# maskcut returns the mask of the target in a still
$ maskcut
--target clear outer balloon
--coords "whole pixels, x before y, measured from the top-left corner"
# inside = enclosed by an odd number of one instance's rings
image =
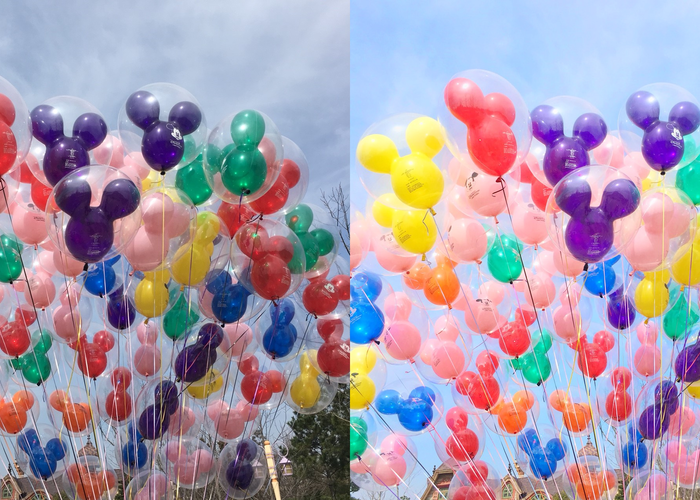
[[[627,485],[625,489],[625,498],[630,498],[636,500],[650,499],[659,500],[664,500],[668,498],[673,498],[677,491],[672,482],[672,475],[668,476],[664,472],[655,469],[650,471],[647,469],[640,472],[632,477],[632,479]]]
[[[96,150],[105,140],[108,134],[108,127],[105,119],[95,107],[83,99],[69,96],[60,96],[51,98],[33,109],[31,113],[31,118],[33,135],[37,142],[37,149],[32,148],[35,158],[42,159],[41,163],[43,175],[36,175],[39,180],[50,186],[54,186],[64,177],[76,169],[97,163],[97,158],[90,152]],[[39,147],[39,143],[44,146],[43,150]],[[106,158],[107,164],[111,158]]]
[[[500,474],[489,464],[482,460],[475,460],[459,467],[452,478],[447,495],[449,499],[474,498],[493,499],[497,498],[498,491],[501,487],[502,480]]]
[[[4,138],[0,139],[0,148],[3,152],[0,156],[0,175],[4,175],[19,167],[28,153],[32,139],[32,128],[28,109],[22,97],[13,85],[0,76],[0,134]]]
[[[618,493],[619,485],[616,472],[605,460],[594,455],[589,454],[578,457],[574,460],[570,460],[567,465],[566,473],[562,477],[562,489],[569,498],[596,498],[602,500],[613,500]]]
[[[76,462],[69,464],[60,482],[62,491],[69,496],[73,498],[83,498],[87,500],[97,500],[101,498],[116,495],[118,486],[116,472],[110,468],[105,466],[98,457],[87,455],[78,458]]]
[[[362,461],[353,461],[351,465],[351,481],[362,489],[369,491],[382,491],[389,487],[398,485],[408,478],[415,467],[416,463],[417,450],[413,441],[405,435],[391,434],[378,435],[376,448],[368,449],[362,457]]]
[[[433,436],[436,454],[444,462],[455,469],[466,462],[477,459],[482,455],[485,445],[485,438],[483,428],[479,419],[469,414],[462,408],[457,406],[446,410],[445,418],[438,425]]]
[[[338,383],[330,379],[316,368],[312,359],[318,357],[318,351],[311,349],[300,354],[298,358],[288,363],[293,364],[289,377],[289,389],[286,395],[286,403],[296,411],[302,414],[315,414],[325,409],[332,401],[338,389]]]
[[[126,498],[137,500],[165,500],[171,498],[173,494],[171,491],[171,485],[167,475],[160,471],[145,470],[137,473],[130,481],[125,491]]]
[[[572,387],[567,390],[561,389],[550,392],[548,402],[551,409],[551,420],[556,428],[565,428],[572,437],[580,437],[588,435],[592,429],[598,422],[598,414],[594,405],[589,404],[589,399],[587,394],[582,390],[576,387]]]
[[[190,437],[169,440],[160,448],[159,457],[166,469],[166,473],[175,480],[180,487],[187,489],[194,489],[203,487],[210,483],[216,476],[216,463],[210,448],[198,439]]]
[[[236,386],[236,395],[240,398],[263,410],[276,407],[282,399],[289,380],[290,367],[275,362],[258,352],[243,354],[237,362],[240,373]]]
[[[70,461],[68,453],[70,449],[70,443],[66,435],[62,436],[49,425],[35,424],[25,429],[16,439],[15,444],[14,454],[17,465],[23,470],[26,475],[36,480],[54,480],[62,475]]]
[[[306,263],[306,259],[303,247],[298,237],[285,224],[269,219],[264,219],[244,224],[235,235],[231,251],[231,261],[236,277],[249,292],[254,293],[266,300],[277,300],[291,295],[301,284]]]
[[[196,209],[192,202],[185,193],[175,188],[160,186],[151,189],[142,194],[141,205],[142,218],[140,226],[133,237],[126,245],[124,249],[124,255],[135,270],[146,271],[152,271],[161,267],[169,267],[173,260],[182,256],[194,239],[197,224]]]
[[[97,407],[93,396],[88,396],[85,390],[78,387],[69,387],[65,384],[62,388],[55,389],[48,394],[48,415],[54,427],[59,431],[66,432],[73,437],[82,436],[86,436],[93,431],[92,409]]]
[[[46,225],[49,237],[59,250],[72,256],[77,261],[94,263],[117,255],[135,235],[140,225],[142,213],[138,187],[125,175],[113,167],[94,165],[89,168],[81,169],[73,172],[56,185],[49,199],[46,212]]]
[[[100,417],[106,421],[109,425],[116,427],[121,427],[132,421],[133,417],[133,411],[140,386],[134,379],[129,369],[123,366],[119,366],[108,372],[106,376],[98,378],[97,401],[97,409]]]
[[[355,209],[351,202],[351,207],[350,216],[351,220],[350,231],[350,268],[354,270],[359,266],[370,251],[371,241],[371,236],[368,222],[364,217],[361,212]]]
[[[515,87],[500,76],[484,70],[473,69],[458,73],[447,83],[444,94],[446,106],[439,111],[438,120],[445,131],[446,145],[452,154],[464,164],[469,156],[483,173],[494,176],[504,175],[520,164],[528,153],[532,137],[532,129],[529,112],[527,106]]]
[[[611,167],[594,165],[577,169],[559,182],[552,193],[547,204],[547,227],[551,240],[558,249],[570,252],[573,257],[582,262],[593,263],[612,258],[623,250],[641,225],[641,213],[638,209],[641,194],[638,188],[627,176]]]
[[[282,141],[284,156],[280,168],[280,177],[283,177],[288,189],[287,200],[279,210],[279,212],[284,214],[294,207],[301,203],[305,196],[308,188],[309,176],[308,162],[304,154],[295,142],[282,135]]]
[[[207,139],[205,159],[205,174],[216,195],[223,201],[236,204],[252,202],[263,196],[272,188],[280,174],[285,156],[282,137],[273,121],[264,113],[254,110],[244,110],[228,116],[219,122],[211,131]]]
[[[203,151],[207,134],[207,123],[200,104],[190,92],[176,85],[168,83],[153,83],[142,87],[129,96],[120,110],[118,118],[119,138],[127,154],[141,155],[149,167],[158,171],[167,171],[178,165],[188,165]]]
[[[9,386],[5,382],[4,386],[7,387],[7,392],[0,401],[0,433],[4,436],[15,436],[25,429],[31,427],[38,418],[41,412],[40,395],[31,389],[25,389],[19,385]],[[6,366],[2,370],[6,375],[7,371]]]
[[[656,83],[643,87],[630,95],[620,110],[618,117],[618,125],[620,136],[626,153],[641,153],[647,164],[656,171],[664,172],[676,168],[681,168],[693,162],[700,153],[700,132],[697,127],[700,123],[700,104],[694,95],[682,87],[668,83]]]
[[[219,439],[228,442],[251,437],[255,428],[255,422],[260,413],[256,406],[250,404],[245,401],[236,399],[231,400],[228,396],[222,396],[222,399],[214,399],[209,402],[205,410],[204,420],[206,428]]]
[[[378,392],[374,401],[374,407],[397,433],[408,436],[420,434],[429,431],[444,417],[442,395],[435,385],[427,383],[413,382],[408,384],[394,382]]]
[[[234,499],[241,499],[248,498],[258,492],[263,486],[267,479],[264,450],[249,438],[240,441],[227,444],[221,452],[218,462],[217,471],[219,485],[224,490],[226,495]]]

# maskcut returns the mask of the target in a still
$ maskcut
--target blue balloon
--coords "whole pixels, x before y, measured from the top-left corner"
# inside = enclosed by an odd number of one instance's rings
[[[612,291],[615,285],[616,274],[613,268],[606,262],[604,263],[600,263],[590,266],[586,277],[584,283],[586,290],[592,294],[600,296],[606,295]]]
[[[546,445],[546,449],[553,455],[556,461],[562,460],[565,456],[565,449],[563,443],[559,438],[553,438],[548,441]]]
[[[224,323],[233,323],[240,320],[245,314],[247,307],[247,299],[251,295],[242,285],[236,284],[234,285],[228,285],[214,295],[212,299],[212,304],[211,309],[216,319]]]
[[[647,463],[648,457],[648,451],[644,443],[629,442],[622,447],[622,461],[625,466],[632,469],[638,469],[642,467]]]
[[[279,301],[276,306],[273,302],[270,306],[269,310],[270,318],[273,324],[284,325],[289,325],[295,316],[295,309],[293,301],[287,298],[286,298]]]
[[[262,348],[273,358],[283,358],[292,352],[297,338],[296,331],[292,325],[271,325],[266,330],[263,336]]]
[[[518,437],[517,440],[518,447],[527,454],[529,454],[531,450],[537,447],[540,447],[540,442],[539,437],[536,430],[532,428],[525,429]]]
[[[123,464],[133,471],[141,468],[146,464],[148,457],[148,451],[146,445],[142,442],[136,442],[130,441],[122,447],[122,460]]]
[[[399,421],[404,428],[413,432],[417,432],[425,429],[431,423],[433,416],[433,411],[431,405],[420,399],[409,400],[402,401],[398,415]]]
[[[427,403],[431,406],[433,406],[435,402],[436,397],[435,393],[431,388],[424,386],[419,386],[412,390],[410,394],[409,393],[409,398],[414,398],[421,399]]]
[[[121,255],[118,254],[116,256],[106,260],[103,262],[108,266],[112,267],[121,260]]]
[[[215,294],[221,291],[226,287],[233,284],[232,277],[226,270],[216,270],[210,271],[207,275],[205,280],[206,284],[205,286],[206,290],[212,294]]]
[[[377,275],[373,273],[365,271],[354,275],[351,279],[351,300],[368,300],[372,302],[378,298],[382,290],[382,285],[381,278]]]
[[[133,422],[129,422],[127,429],[127,434],[129,442],[130,441],[135,441],[133,442],[139,441],[143,439],[141,434],[136,427],[135,427]]]
[[[103,263],[97,263],[89,269],[85,276],[85,289],[93,295],[102,296],[110,292],[115,285],[116,281],[116,274],[112,267]]]
[[[388,389],[380,392],[375,399],[374,404],[377,411],[383,414],[388,415],[398,414],[401,407],[401,399],[399,393],[394,390]]]
[[[627,433],[630,440],[636,442],[640,442],[644,439],[642,435],[639,431],[637,427],[636,427],[632,424],[628,425]]]
[[[35,429],[29,429],[17,436],[17,443],[19,448],[26,453],[29,454],[33,448],[41,446],[40,440],[37,433]]]
[[[370,302],[364,301],[357,301],[352,304],[350,319],[351,323],[350,330],[350,341],[357,344],[367,344],[379,338],[384,328],[384,315],[380,309]]]
[[[46,449],[52,453],[56,460],[62,460],[66,455],[67,449],[59,438],[51,438],[46,444]]]
[[[555,472],[557,468],[557,461],[553,454],[548,450],[541,447],[537,447],[532,450],[530,454],[530,466],[532,471],[536,478],[541,479],[545,479],[551,477]]]
[[[57,463],[56,459],[50,451],[46,450],[39,446],[40,447],[34,447],[29,455],[29,463],[32,474],[37,478],[46,479],[50,478],[53,475],[57,468]]]

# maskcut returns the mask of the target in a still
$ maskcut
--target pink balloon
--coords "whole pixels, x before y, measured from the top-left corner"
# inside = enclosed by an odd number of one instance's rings
[[[456,299],[452,304],[453,309],[465,312],[468,309],[467,294],[471,295],[471,293],[468,285],[464,284],[460,285],[461,290]]]
[[[467,189],[461,185],[457,185],[447,194],[447,201],[448,213],[455,219],[459,219],[473,215],[473,212],[467,201],[468,195]]]
[[[592,150],[595,163],[603,165],[609,165],[615,168],[621,168],[624,164],[624,149],[621,140],[614,135],[608,134],[601,145]]]
[[[224,329],[225,336],[222,344],[222,348],[229,358],[241,356],[249,346],[253,340],[253,333],[251,328],[244,323],[230,323],[225,326]]]
[[[363,460],[352,460],[350,463],[350,470],[358,474],[365,474],[371,471],[369,464],[362,456]],[[366,450],[365,455],[371,451],[372,450]]]
[[[382,440],[380,447],[380,452],[385,453],[394,453],[403,456],[408,447],[407,437],[397,434],[390,434]]]
[[[158,339],[158,329],[154,321],[147,322],[149,323],[141,322],[137,327],[137,338],[141,344],[155,344]]]
[[[550,276],[544,273],[540,273],[530,277],[528,281],[529,283],[529,287],[526,286],[523,293],[527,302],[536,309],[543,309],[549,307],[554,301],[556,297],[556,288]]]
[[[170,461],[173,462],[177,461],[180,457],[182,455],[186,453],[184,449],[177,441],[171,441],[166,444],[165,451],[166,458]]]
[[[44,212],[38,209],[32,209],[28,210],[18,204],[13,204],[10,208],[12,216],[12,224],[13,230],[18,239],[23,242],[30,245],[37,245],[49,237],[46,226],[45,216]]]
[[[651,322],[646,323],[640,323],[636,330],[636,334],[639,341],[643,344],[655,344],[658,337],[658,329],[655,323]]]
[[[415,262],[417,257],[406,252],[400,248],[392,233],[388,233],[379,236],[372,239],[373,243],[373,247],[377,261],[381,267],[390,272],[395,273],[402,273],[410,269]]]
[[[585,263],[577,260],[567,252],[556,250],[552,255],[554,265],[558,273],[567,277],[575,277],[582,273],[584,268]]]
[[[513,230],[516,236],[527,245],[536,245],[540,244],[546,240],[548,236],[545,218],[545,213],[538,209],[534,204],[530,203],[517,202],[513,204],[512,215],[513,218],[512,223]]]
[[[665,234],[661,234],[650,233],[646,228],[646,226],[642,226],[634,235],[623,251],[623,254],[630,264],[636,270],[645,272],[654,270],[662,265],[668,254],[669,250],[669,239]]]
[[[641,345],[634,354],[634,360],[633,360],[635,368],[639,374],[645,377],[656,374],[661,369],[661,351],[654,345]]]
[[[402,292],[393,292],[386,297],[384,304],[384,312],[385,318],[387,318],[391,321],[407,321],[410,315],[412,307],[412,303],[406,294]]]
[[[149,344],[139,346],[134,355],[134,367],[139,374],[145,377],[149,377],[159,372],[161,367],[161,353],[157,346]]]
[[[468,179],[471,174],[471,169],[469,169],[464,165],[456,158],[451,158],[448,164],[448,174],[453,183],[459,186],[464,186]]]
[[[80,333],[85,334],[86,325],[81,325],[81,315],[77,309],[72,309],[66,305],[61,305],[55,309],[52,315],[54,326],[54,330],[57,336],[69,343],[77,340]]]
[[[397,321],[388,326],[385,336],[385,346],[388,354],[393,358],[397,360],[411,360],[419,353],[422,341],[420,333],[416,327],[411,323],[407,321]]]
[[[194,453],[195,458],[195,462],[198,466],[198,472],[201,474],[207,474],[211,469],[213,465],[213,458],[211,453],[207,450],[199,448]]]
[[[180,407],[175,413],[171,415],[168,432],[172,435],[180,436],[186,434],[196,422],[196,417],[194,411],[187,407]]]
[[[483,298],[474,299],[471,294],[470,290],[463,288],[466,294],[466,298],[467,306],[465,310],[465,321],[469,329],[476,333],[489,333],[497,329],[499,321],[500,314],[496,308],[496,305],[487,298]]]
[[[139,181],[146,179],[151,172],[150,168],[140,152],[133,152],[125,156],[124,161],[124,166],[121,170],[121,172],[125,173],[125,169],[129,169],[137,174]]]
[[[568,306],[560,306],[556,308],[553,315],[553,319],[555,334],[566,342],[570,343],[577,340],[581,336],[585,334],[580,313],[577,309],[572,309]]]
[[[448,229],[447,243],[450,258],[462,262],[480,262],[487,250],[488,246],[488,237],[485,229],[480,223],[472,219],[464,218],[459,218],[452,222]]]
[[[403,457],[397,454],[391,453],[380,455],[376,463],[372,469],[372,472],[378,483],[387,486],[394,486],[400,483],[406,473],[407,467],[406,463]]]
[[[423,362],[427,365],[432,365],[432,357],[435,350],[440,344],[440,341],[436,339],[427,339],[423,344],[423,346],[420,352],[420,357]]]
[[[53,261],[53,251],[44,250],[39,253],[37,258],[38,262],[41,267],[46,273],[51,276],[56,273],[57,269]]]
[[[246,401],[239,401],[236,406],[236,410],[245,418],[245,420],[249,422],[254,420],[259,415],[259,410],[256,405],[252,405]]]
[[[219,416],[214,421],[216,431],[223,439],[234,439],[240,437],[244,430],[246,421],[242,414],[235,409],[229,409],[221,412]]]
[[[190,485],[196,483],[197,467],[193,462],[187,461],[185,457],[181,457],[180,459],[176,461],[173,467],[173,473],[176,477],[179,482],[185,484]]]
[[[466,182],[468,194],[467,202],[472,210],[481,216],[494,217],[502,213],[506,208],[506,200],[508,193],[508,186],[497,182],[497,178],[480,173],[473,172]],[[505,194],[502,190],[505,189]]]
[[[450,315],[441,315],[435,322],[434,329],[436,337],[440,340],[455,342],[459,336],[459,327],[455,318]]]
[[[29,287],[24,289],[24,296],[27,303],[31,304],[33,299],[34,306],[39,309],[44,309],[52,303],[56,295],[56,288],[50,276],[42,272],[35,274],[27,272],[27,275]]]
[[[52,256],[54,265],[57,271],[68,277],[76,277],[83,271],[84,263],[79,262],[67,253],[62,252],[58,250],[54,250]]]
[[[224,411],[228,411],[229,407],[223,400],[217,400],[210,403],[209,404],[206,409],[207,416],[212,420],[216,420],[220,414]]]
[[[441,341],[440,345],[435,348],[432,357],[432,367],[435,374],[442,379],[451,379],[455,378],[463,371],[465,363],[465,356],[462,350],[456,343],[449,341]]]
[[[490,280],[485,282],[480,286],[478,290],[478,294],[480,298],[487,298],[493,303],[497,305],[501,304],[505,297],[506,291],[504,285],[494,280]]]
[[[670,417],[669,434],[676,436],[682,436],[689,432],[690,429],[695,425],[696,419],[695,413],[689,407],[681,407]]]

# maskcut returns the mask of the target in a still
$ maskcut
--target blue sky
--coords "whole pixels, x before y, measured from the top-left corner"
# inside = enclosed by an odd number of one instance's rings
[[[677,84],[700,96],[700,68],[695,62],[698,47],[697,28],[700,24],[700,6],[687,1],[671,4],[645,0],[633,3],[602,1],[576,2],[537,1],[530,2],[474,0],[466,1],[391,1],[353,0],[351,11],[351,164],[352,198],[358,208],[363,209],[366,195],[355,171],[354,148],[365,130],[375,122],[396,113],[413,112],[436,116],[442,100],[444,86],[454,74],[469,69],[484,69],[500,74],[519,90],[530,110],[550,97],[570,95],[586,99],[602,112],[610,130],[617,129],[617,116],[627,97],[638,88],[651,83],[666,82]],[[425,467],[429,470],[439,462],[428,436],[416,438]],[[426,473],[416,468],[405,494],[410,498],[421,495],[425,487]]]

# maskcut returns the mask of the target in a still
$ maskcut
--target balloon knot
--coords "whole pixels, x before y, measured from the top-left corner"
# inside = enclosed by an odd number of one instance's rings
[[[494,217],[495,223],[495,224],[499,224],[498,218],[496,217]]]
[[[86,272],[87,272],[89,267],[89,265],[87,262],[84,264],[83,271]]]
[[[160,174],[161,176],[165,176],[166,174],[166,172],[165,171],[161,171]]]
[[[430,209],[429,207],[429,210],[431,214],[431,215],[435,216],[436,214],[435,210],[431,207]]]
[[[479,259],[478,259],[475,261],[477,265],[481,265],[482,263],[483,262]]]
[[[588,270],[588,265],[589,267],[588,263],[585,263],[583,269],[584,272],[587,272]]]
[[[380,341],[375,339],[374,342],[378,345],[380,345]]]
[[[644,324],[647,325],[648,325],[649,321],[649,318],[647,318],[644,320]]]
[[[423,254],[421,260],[422,261],[426,261],[426,256],[427,255]]]
[[[149,319],[150,318],[145,318],[144,323],[144,325],[148,325]]]
[[[661,176],[665,176],[666,174],[665,170],[662,170],[660,173]]]

